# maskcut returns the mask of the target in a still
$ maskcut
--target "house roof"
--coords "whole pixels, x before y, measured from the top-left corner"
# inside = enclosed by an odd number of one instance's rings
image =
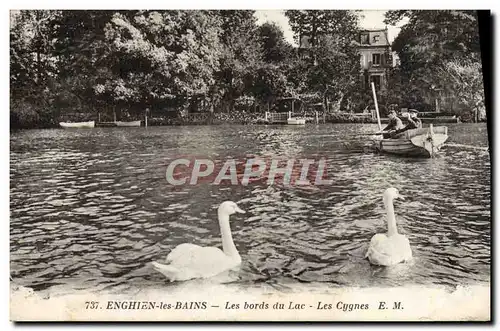
[[[363,32],[384,32],[388,30],[387,27],[383,29],[363,29],[359,31]]]

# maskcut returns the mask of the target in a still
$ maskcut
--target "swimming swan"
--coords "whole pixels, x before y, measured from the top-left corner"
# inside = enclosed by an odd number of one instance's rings
[[[209,278],[227,270],[233,269],[241,264],[241,258],[234,244],[232,237],[229,221],[229,216],[235,213],[245,213],[245,211],[239,208],[236,203],[229,201],[225,201],[218,207],[218,217],[221,233],[223,250],[216,247],[203,247],[196,245],[187,243],[181,244],[174,248],[166,258],[166,264],[152,262],[154,269],[161,273],[171,281],[182,281],[197,278]]]
[[[410,260],[412,257],[412,253],[409,241],[405,236],[397,233],[396,219],[394,211],[393,200],[397,198],[403,199],[399,194],[398,190],[394,188],[388,188],[384,194],[383,199],[386,210],[387,216],[388,230],[387,234],[377,234],[372,237],[366,256],[372,264],[384,266],[389,266],[397,264],[401,262]]]

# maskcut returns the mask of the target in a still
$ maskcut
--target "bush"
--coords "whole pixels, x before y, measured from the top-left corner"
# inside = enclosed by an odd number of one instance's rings
[[[336,113],[331,113],[326,115],[326,119],[325,119],[327,123],[371,123],[372,121],[371,115],[355,116],[354,114],[341,112],[334,112]]]

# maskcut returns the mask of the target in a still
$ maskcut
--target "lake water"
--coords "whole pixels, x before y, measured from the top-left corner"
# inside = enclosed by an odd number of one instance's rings
[[[278,287],[304,283],[368,287],[377,286],[490,284],[490,165],[486,124],[449,125],[449,142],[457,145],[444,148],[441,155],[434,159],[420,159],[362,153],[358,147],[368,138],[351,134],[375,131],[375,125],[346,125],[265,126],[197,126],[134,128],[103,128],[72,130],[36,130],[12,132],[10,138],[10,272],[14,281],[37,290],[50,289],[57,285],[78,289],[92,288],[99,290],[134,287],[167,286],[163,276],[152,269],[150,262],[164,259],[170,250],[180,243],[189,242],[201,245],[221,245],[216,209],[224,200],[233,200],[248,213],[231,217],[233,237],[243,261],[236,283],[242,286],[263,283]],[[171,186],[165,178],[166,165],[179,156],[210,158],[219,166],[228,159],[243,161],[248,157],[310,159],[325,158],[328,176],[334,183],[321,186],[300,186],[268,185],[265,179],[251,182],[248,186],[224,184],[215,186],[206,181],[196,185]],[[414,258],[412,262],[389,268],[371,266],[364,257],[369,241],[374,234],[386,231],[382,192],[390,186],[395,186],[406,199],[395,203],[399,231],[407,235],[412,246]]]

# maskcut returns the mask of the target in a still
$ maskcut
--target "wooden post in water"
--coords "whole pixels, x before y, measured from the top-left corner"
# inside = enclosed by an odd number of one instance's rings
[[[265,121],[269,120],[268,119],[268,113],[266,110],[265,115]]]
[[[292,118],[291,117],[291,113],[289,110],[288,115],[288,119]]]
[[[316,124],[319,124],[319,120],[318,113],[316,110],[315,113]]]
[[[101,122],[100,117],[100,112],[98,112],[98,122]]]
[[[371,82],[372,89],[375,106],[376,113],[377,117],[378,126],[380,131],[382,131],[382,127],[380,119],[380,115],[379,112],[377,99],[376,94],[375,86],[374,82]]]
[[[113,106],[113,114],[114,122],[116,122],[116,114],[115,107],[117,106]]]
[[[146,129],[148,125],[148,116],[147,115],[148,109],[146,109],[145,112],[145,125]]]

